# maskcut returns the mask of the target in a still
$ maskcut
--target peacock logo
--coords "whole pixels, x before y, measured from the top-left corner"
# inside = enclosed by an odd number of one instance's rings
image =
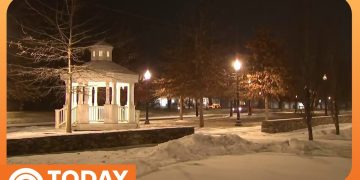
[[[36,171],[32,169],[28,168],[21,168],[23,169],[19,169],[12,174],[9,179],[10,180],[43,180],[42,176]]]

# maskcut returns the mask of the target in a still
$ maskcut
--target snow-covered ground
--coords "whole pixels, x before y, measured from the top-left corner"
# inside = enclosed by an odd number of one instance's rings
[[[351,159],[334,157],[313,157],[297,156],[292,154],[276,153],[258,153],[254,154],[216,156],[202,160],[179,163],[161,168],[157,171],[138,178],[140,180],[150,180],[169,179],[170,176],[172,180],[201,179],[212,179],[237,180],[241,179],[252,180],[279,179],[278,180],[286,179],[299,180],[341,180],[348,175],[349,170],[350,172]]]
[[[314,141],[307,141],[307,129],[284,133],[273,134],[261,133],[259,125],[250,127],[223,127],[219,128],[213,127],[197,129],[195,134],[154,146],[140,147],[129,149],[112,149],[42,155],[22,156],[8,158],[8,162],[12,164],[24,163],[39,164],[53,164],[57,163],[64,164],[96,164],[101,163],[106,164],[133,163],[137,164],[137,174],[140,179],[161,179],[171,175],[172,179],[217,179],[221,178],[226,179],[260,179],[264,177],[274,179],[343,179],[351,167],[351,146],[352,124],[341,124],[341,136],[334,135],[334,125],[322,125],[314,128]]]

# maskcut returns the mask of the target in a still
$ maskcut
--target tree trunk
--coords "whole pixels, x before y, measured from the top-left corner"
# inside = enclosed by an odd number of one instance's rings
[[[265,105],[265,120],[268,120],[269,117],[268,110],[269,112],[268,107],[268,96],[265,95],[265,103],[264,101]]]
[[[191,98],[189,96],[188,101],[188,109],[192,108],[191,107]]]
[[[67,57],[68,63],[68,81],[66,85],[67,91],[67,101],[68,99],[67,107],[66,118],[67,116],[66,123],[66,132],[68,133],[72,133],[72,76],[71,61],[72,51],[71,53],[71,48],[68,48],[67,55],[69,56]],[[69,40],[69,44],[71,44],[71,37]]]
[[[282,112],[283,108],[283,99],[282,101],[281,97],[278,103],[278,107]]]
[[[71,74],[69,74],[68,81],[66,85],[67,86],[66,89],[67,93],[66,96],[67,101],[66,108],[67,108],[66,113],[66,131],[67,133],[71,133],[72,131],[72,123],[71,125],[72,119],[71,111],[72,103],[72,81]]]
[[[203,97],[200,97],[200,109],[198,110],[200,110],[199,114],[200,113],[199,121],[199,125],[200,129],[202,127],[204,127],[204,123],[203,110]]]
[[[200,116],[199,115],[198,103],[198,99],[196,97],[195,101],[195,105],[196,117]]]
[[[312,116],[310,111],[308,109],[306,112],[306,122],[308,130],[309,140],[313,140],[312,127]]]
[[[304,102],[305,110],[305,117],[308,130],[308,134],[309,140],[313,140],[312,125],[312,116],[311,111],[312,113],[311,106],[311,97],[310,92],[308,88],[305,88],[305,104]]]
[[[170,112],[171,109],[171,98],[167,98],[167,107]]]
[[[210,107],[213,103],[212,97],[207,98],[209,99],[209,104],[208,104]]]
[[[252,114],[252,109],[251,100],[248,100],[248,115],[251,116]]]
[[[233,102],[234,101],[230,100],[230,117],[234,116],[233,115]]]
[[[180,120],[183,120],[183,100],[184,102],[183,96],[180,96],[179,109],[180,107]]]

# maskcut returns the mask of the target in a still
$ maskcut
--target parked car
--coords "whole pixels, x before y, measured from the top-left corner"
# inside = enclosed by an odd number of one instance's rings
[[[216,109],[221,108],[221,105],[219,104],[212,103],[214,104],[211,105],[207,107],[211,109]]]

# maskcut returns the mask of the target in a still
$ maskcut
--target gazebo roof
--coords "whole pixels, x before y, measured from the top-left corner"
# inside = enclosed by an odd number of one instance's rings
[[[91,61],[83,65],[89,70],[91,70],[102,73],[118,73],[134,75],[138,75],[138,74],[126,68],[111,61]]]
[[[89,61],[91,62],[85,64],[77,70],[73,72],[73,81],[76,82],[89,82],[93,81],[97,82],[106,81],[115,81],[128,83],[129,82],[135,83],[138,82],[139,76],[138,74],[134,72],[129,70],[126,68],[111,61],[105,61],[99,60],[101,61]],[[65,82],[67,76],[68,75],[63,75],[62,78]]]

